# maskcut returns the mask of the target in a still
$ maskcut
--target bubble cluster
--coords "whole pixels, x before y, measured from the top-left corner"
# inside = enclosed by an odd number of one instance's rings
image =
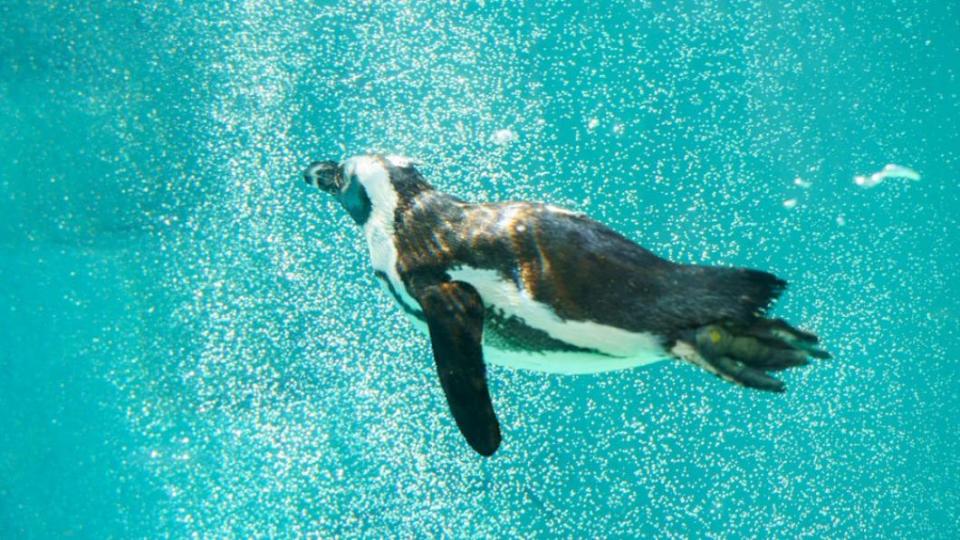
[[[883,169],[868,176],[862,175],[858,175],[854,177],[854,183],[859,186],[865,188],[871,188],[876,186],[888,179],[899,179],[915,181],[920,180],[920,174],[910,168],[888,163]]]
[[[954,6],[829,7],[816,2],[777,10],[752,1],[654,6],[647,2],[567,3],[296,2],[251,0],[222,4],[77,7],[59,22],[23,15],[23,28],[64,28],[54,36],[0,45],[0,51],[26,50],[0,84],[0,114],[25,126],[0,141],[38,149],[0,165],[12,218],[0,220],[4,250],[45,242],[82,257],[95,288],[76,301],[103,322],[82,352],[114,390],[109,406],[130,433],[115,448],[146,518],[120,524],[128,535],[260,537],[856,537],[865,534],[950,538],[960,517],[957,407],[958,188],[956,68],[957,33],[924,20],[959,20]],[[678,362],[604,375],[567,377],[489,368],[490,385],[505,441],[493,459],[478,458],[464,443],[447,411],[427,343],[373,281],[361,233],[332,199],[305,187],[300,173],[307,163],[369,151],[410,155],[436,187],[470,200],[537,199],[590,214],[663,256],[682,261],[769,269],[792,283],[775,312],[820,335],[835,359],[784,375],[789,393],[780,397],[742,390]],[[891,160],[923,169],[925,182],[864,191],[849,181],[855,173]],[[43,113],[30,95],[28,76],[83,83],[41,98],[62,107]],[[43,150],[45,114],[65,127]],[[50,39],[65,52],[58,64],[42,52]],[[99,296],[118,299],[97,308]]]

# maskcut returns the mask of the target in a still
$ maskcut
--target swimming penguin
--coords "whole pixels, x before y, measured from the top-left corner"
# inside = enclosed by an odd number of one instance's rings
[[[630,368],[669,358],[684,360],[738,385],[774,392],[784,392],[784,384],[767,373],[807,364],[809,357],[828,358],[815,336],[764,314],[787,284],[772,274],[756,270],[679,264],[662,259],[609,228],[581,214],[544,204],[521,202],[471,204],[437,190],[427,183],[410,160],[396,156],[362,155],[340,162],[322,161],[311,164],[303,174],[307,184],[334,195],[364,232],[376,277],[414,323],[429,334],[438,375],[453,417],[470,446],[485,457],[494,454],[502,439],[485,377],[485,363],[557,373],[578,374]]]

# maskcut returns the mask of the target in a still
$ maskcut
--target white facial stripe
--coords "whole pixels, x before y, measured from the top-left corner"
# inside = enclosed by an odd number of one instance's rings
[[[396,246],[393,239],[395,213],[399,198],[390,180],[387,168],[374,156],[358,156],[346,160],[343,165],[344,172],[347,178],[360,182],[371,203],[371,214],[363,227],[373,268],[385,274],[396,292],[408,306],[419,310],[419,303],[409,295],[400,277],[396,267],[398,256]]]
[[[647,333],[629,331],[588,321],[573,321],[560,319],[550,307],[534,300],[511,281],[505,280],[494,270],[472,268],[464,266],[449,271],[451,279],[467,282],[476,288],[485,303],[503,311],[505,315],[518,317],[528,325],[546,332],[549,336],[578,347],[595,350],[618,357],[652,361],[668,356],[657,336]]]
[[[377,158],[370,156],[360,156],[346,160],[343,167],[347,178],[352,178],[360,182],[371,202],[372,208],[371,219],[378,218],[389,233],[393,233],[394,214],[398,201],[398,196],[391,183],[387,169],[383,165]]]

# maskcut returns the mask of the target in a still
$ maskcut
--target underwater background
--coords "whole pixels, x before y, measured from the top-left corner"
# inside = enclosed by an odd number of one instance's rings
[[[163,2],[6,0],[0,4],[0,538],[287,537],[604,537],[957,538],[960,532],[960,7],[955,1],[807,2],[312,2],[280,1]],[[410,155],[436,187],[472,200],[536,199],[583,211],[671,260],[769,269],[792,283],[774,312],[819,335],[835,358],[785,373],[786,395],[747,391],[679,362],[593,376],[563,377],[491,367],[488,374],[505,441],[493,459],[479,458],[463,441],[447,411],[426,337],[416,332],[372,276],[362,235],[333,200],[304,186],[300,171],[313,159],[338,159],[368,150]],[[921,179],[870,177],[889,163],[912,169]]]

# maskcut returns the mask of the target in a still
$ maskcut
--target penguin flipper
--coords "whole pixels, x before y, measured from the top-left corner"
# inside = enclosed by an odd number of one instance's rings
[[[448,404],[460,431],[472,448],[482,455],[489,456],[495,452],[502,440],[498,421],[494,412],[486,378],[482,349],[482,335],[485,309],[478,293],[470,284],[454,281],[426,286],[417,292],[417,298],[423,310],[429,330],[436,367]]]

